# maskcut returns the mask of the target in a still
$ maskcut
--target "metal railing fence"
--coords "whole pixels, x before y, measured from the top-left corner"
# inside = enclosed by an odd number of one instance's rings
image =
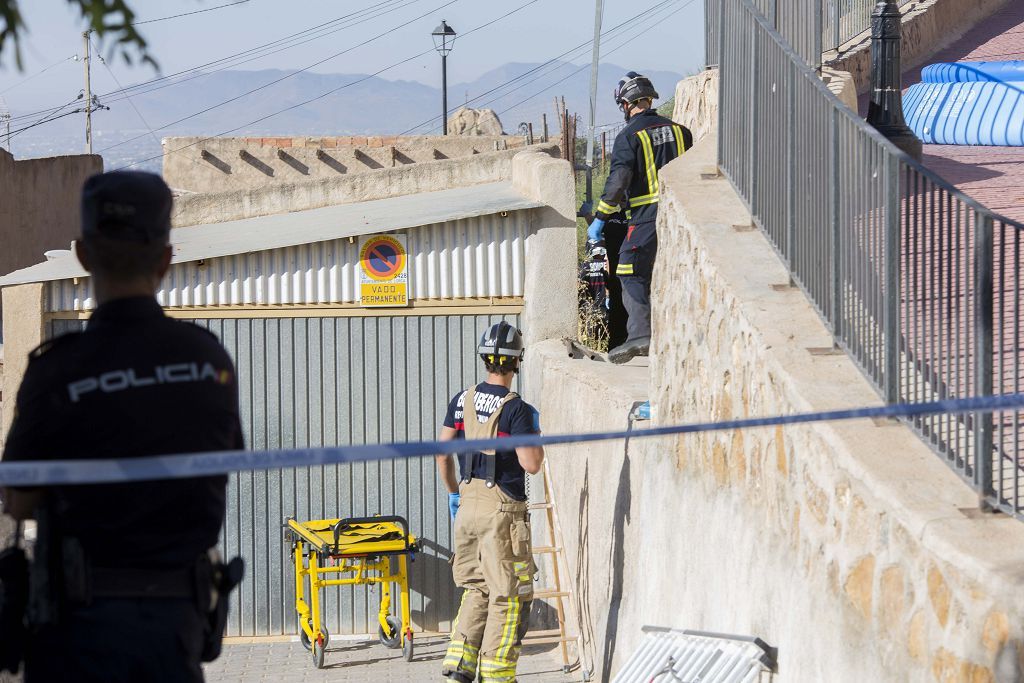
[[[838,49],[851,40],[870,30],[872,12],[877,4],[876,0],[751,0],[754,5],[805,62],[815,68],[820,68],[824,52]],[[704,0],[705,16],[705,66],[712,67],[720,65],[719,52],[722,38],[721,34],[723,0]],[[901,6],[915,0],[898,0]]]
[[[1020,330],[1021,285],[1020,275],[1023,226],[995,215],[898,150],[833,96],[804,57],[793,49],[751,0],[724,0],[720,29],[722,56],[720,67],[719,166],[749,207],[753,218],[788,264],[793,281],[802,288],[832,330],[836,344],[845,350],[888,402],[937,400],[1019,391],[1023,377]],[[910,423],[941,458],[974,487],[986,502],[1024,520],[1021,480],[1020,412],[987,415],[921,417]]]

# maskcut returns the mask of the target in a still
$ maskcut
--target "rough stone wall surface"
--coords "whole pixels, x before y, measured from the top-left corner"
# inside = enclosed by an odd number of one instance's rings
[[[678,81],[675,92],[673,120],[689,128],[693,135],[695,141],[702,139],[717,126],[719,93],[719,69],[708,69],[698,74]]]
[[[1020,682],[1024,659],[1024,525],[1012,519],[978,513],[976,496],[905,425],[867,421],[709,433],[672,439],[631,440],[626,465],[621,443],[550,451],[553,481],[583,604],[585,627],[600,674],[614,671],[638,644],[644,623],[758,636],[779,647],[781,681]],[[786,287],[788,274],[760,232],[733,230],[750,218],[726,180],[702,180],[700,170],[714,161],[713,135],[662,171],[659,253],[653,284],[654,328],[649,391],[660,424],[825,410],[880,403],[878,397],[845,355],[810,353],[831,346],[831,336],[800,291]],[[624,408],[637,393],[612,372],[629,371],[568,359],[559,349],[541,347],[538,392],[544,430],[554,433],[624,425]]]
[[[695,141],[699,141],[717,128],[719,109],[719,70],[715,68],[706,70],[698,74],[679,81],[676,87],[673,114],[673,120],[691,129]],[[841,70],[827,67],[823,69],[822,76],[828,88],[852,111],[857,112],[857,95],[852,75]]]
[[[172,217],[172,226],[179,227],[226,221],[293,211],[307,210],[326,206],[385,198],[507,180],[512,176],[512,159],[521,149],[481,154],[462,158],[429,162],[340,177],[196,194],[181,194],[176,197]],[[535,149],[552,156],[557,155],[557,145],[535,145]]]
[[[1019,0],[924,0],[908,4],[903,10],[902,29],[902,69],[906,70],[922,64],[932,55],[954,42],[979,22],[1010,2],[1019,2]],[[870,89],[871,54],[869,34],[863,34],[842,46],[840,52],[826,53],[824,57],[829,66],[852,74],[857,92],[863,94]]]
[[[196,192],[214,192],[341,177],[447,159],[453,159],[526,146],[523,136],[503,136],[499,134],[466,139],[455,136],[393,136],[222,138],[172,137],[163,139],[163,177],[173,189]]]
[[[66,249],[80,230],[79,204],[82,184],[91,175],[103,171],[102,158],[97,155],[78,155],[25,160],[15,160],[6,150],[0,150],[0,249],[0,275],[40,262],[44,251],[52,249]]]
[[[449,135],[464,136],[498,136],[503,135],[504,131],[498,115],[491,109],[477,109],[462,107],[449,118],[447,125]]]

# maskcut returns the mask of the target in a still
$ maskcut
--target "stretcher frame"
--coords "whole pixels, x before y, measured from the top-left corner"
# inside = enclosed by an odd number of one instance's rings
[[[413,634],[411,626],[408,569],[419,549],[416,537],[408,533],[408,521],[399,516],[376,516],[318,520],[300,522],[290,517],[286,519],[286,540],[291,542],[295,573],[295,605],[300,633],[304,646],[311,650],[316,668],[323,668],[324,654],[330,636],[323,624],[320,596],[321,589],[328,586],[381,585],[381,594],[378,615],[378,636],[383,646],[394,649],[401,647],[405,661],[413,661]],[[359,539],[346,531],[369,531],[375,527],[388,535],[401,537],[384,540]],[[392,584],[397,584],[400,594],[400,622],[391,615]],[[308,604],[305,598],[305,585],[308,578],[310,586]]]

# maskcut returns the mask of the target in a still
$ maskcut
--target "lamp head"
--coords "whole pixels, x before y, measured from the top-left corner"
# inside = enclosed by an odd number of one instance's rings
[[[432,36],[437,52],[443,56],[447,56],[451,52],[457,35],[456,31],[443,20],[441,24],[432,31]]]

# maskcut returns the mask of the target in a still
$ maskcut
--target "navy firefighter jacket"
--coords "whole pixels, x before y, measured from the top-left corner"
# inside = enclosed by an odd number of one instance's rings
[[[652,108],[632,117],[622,131],[617,135],[613,146],[610,171],[603,194],[595,212],[596,217],[607,221],[619,211],[629,209],[631,216],[629,223],[634,226],[656,220],[659,195],[658,170],[693,146],[692,134],[688,129],[660,115]]]
[[[539,416],[537,410],[520,398],[514,398],[504,406],[498,418],[497,436],[501,437],[540,433]],[[516,451],[512,450],[497,450],[496,456],[495,480],[500,489],[514,499],[523,501],[527,499],[525,488],[525,471],[519,463]],[[483,382],[476,386],[476,396],[475,409],[481,423],[491,416],[499,403],[510,391],[505,387]],[[467,392],[462,390],[451,399],[443,425],[455,429],[459,440],[465,438],[463,406]],[[470,468],[473,478],[486,479],[486,458],[491,457],[480,453],[471,453],[459,458],[462,479],[467,477],[466,467]]]

